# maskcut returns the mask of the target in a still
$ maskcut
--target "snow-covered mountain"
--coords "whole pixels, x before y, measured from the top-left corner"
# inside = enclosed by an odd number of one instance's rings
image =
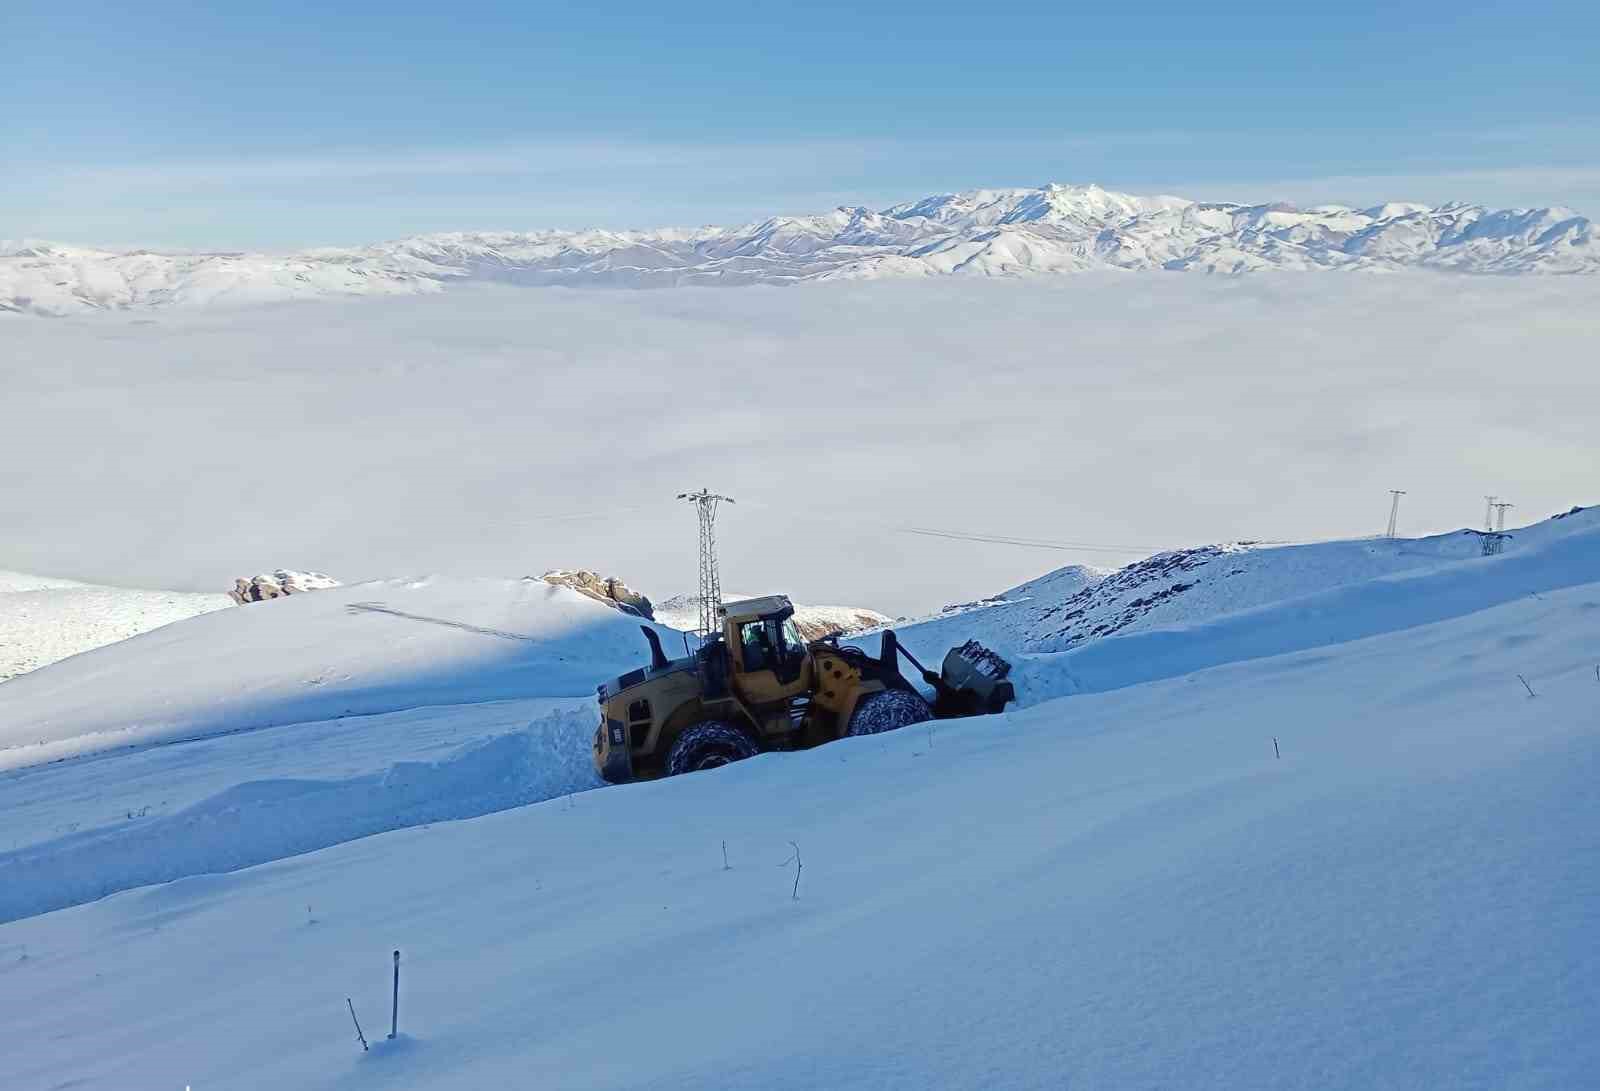
[[[1476,273],[1592,273],[1600,271],[1600,250],[1591,221],[1564,207],[1494,210],[1477,205],[1389,203],[1372,207],[1260,205],[1129,195],[1088,186],[1051,184],[1035,189],[986,189],[924,198],[879,211],[852,206],[813,216],[779,216],[745,226],[635,231],[451,232],[350,249],[318,249],[295,254],[116,252],[30,241],[0,241],[0,311],[61,315],[94,309],[249,303],[348,295],[433,293],[452,283],[483,280],[542,285],[650,287],[956,275],[1023,276],[1103,269],[1200,271],[1231,274],[1271,268],[1388,270],[1424,268]]]

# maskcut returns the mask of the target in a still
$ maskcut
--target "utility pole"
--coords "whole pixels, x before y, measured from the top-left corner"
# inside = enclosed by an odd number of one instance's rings
[[[1387,528],[1386,537],[1392,539],[1396,537],[1397,521],[1400,497],[1407,493],[1402,490],[1390,490],[1392,498],[1391,510]]]
[[[1505,515],[1506,509],[1516,506],[1508,502],[1497,502],[1492,505],[1496,514],[1496,531],[1504,531]]]
[[[715,537],[715,518],[720,502],[735,503],[731,497],[710,493],[708,489],[703,488],[697,492],[679,493],[676,498],[696,504],[699,524],[699,573],[700,631],[703,642],[719,629],[719,611],[722,603]]]
[[[1497,498],[1492,495],[1486,495],[1486,508],[1484,529],[1487,533],[1493,530],[1492,513],[1495,502]]]

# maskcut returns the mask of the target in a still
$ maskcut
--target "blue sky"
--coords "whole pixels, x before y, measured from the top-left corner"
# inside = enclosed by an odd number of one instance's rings
[[[1600,18],[1594,3],[1014,5],[773,3],[651,4],[57,3],[12,0],[0,10],[1,98],[0,236],[126,245],[274,248],[360,242],[430,230],[719,223],[856,202],[876,206],[949,189],[1064,181],[1223,199],[1480,201],[1498,204],[1567,204],[1600,215],[1600,77],[1594,69]]]

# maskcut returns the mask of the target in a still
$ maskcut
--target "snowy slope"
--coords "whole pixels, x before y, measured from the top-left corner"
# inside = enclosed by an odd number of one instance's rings
[[[1253,629],[1263,643],[1254,655],[1274,654],[1353,636],[1328,637],[1319,626],[1296,619],[1311,611],[1361,618],[1395,600],[1420,623],[1447,615],[1429,614],[1407,596],[1434,597],[1430,581],[1471,582],[1477,589],[1465,608],[1478,610],[1513,595],[1571,582],[1567,557],[1600,557],[1600,508],[1589,506],[1513,531],[1498,557],[1481,557],[1481,537],[1466,530],[1418,539],[1365,539],[1280,546],[1231,543],[1161,553],[1108,574],[1073,565],[984,602],[951,608],[939,617],[897,627],[897,634],[920,657],[939,657],[949,647],[975,636],[1014,662],[1019,699],[1027,703],[1079,691],[1086,683],[1064,676],[1060,654],[1115,636],[1152,633],[1144,643],[1120,643],[1093,652],[1121,672],[1163,658],[1145,650],[1159,643],[1193,649],[1173,661],[1172,674],[1226,660],[1233,650],[1203,662],[1219,624]],[[1374,632],[1393,626],[1393,619],[1375,622]],[[877,644],[868,636],[859,641],[871,651]]]
[[[183,619],[234,605],[227,595],[127,589],[0,571],[0,682],[45,665]]]
[[[366,716],[352,716],[139,748],[0,773],[0,804],[7,816],[0,842],[0,921],[30,916],[153,883],[238,869],[399,828],[480,815],[601,786],[589,756],[594,720],[592,699],[538,698],[423,707]]]
[[[54,315],[109,308],[255,303],[329,296],[431,293],[465,280],[638,287],[695,284],[791,283],[813,280],[959,275],[1016,276],[1112,269],[1192,270],[1230,274],[1262,269],[1436,269],[1485,274],[1600,272],[1600,253],[1591,221],[1566,208],[1492,210],[1454,202],[1436,207],[1393,202],[1364,209],[1335,206],[1248,205],[1120,194],[1099,187],[1051,184],[1040,188],[981,190],[925,198],[878,211],[853,206],[814,216],[780,216],[738,227],[648,231],[459,232],[422,236],[355,249],[328,249],[290,255],[121,253],[33,241],[0,242],[0,310]]]
[[[1600,1062],[1600,956],[1592,935],[1600,898],[1594,651],[1600,644],[1600,584],[1584,583],[1419,628],[1038,706],[1017,713],[856,740],[459,822],[398,832],[228,875],[190,879],[0,926],[1,1085],[18,1087],[571,1088],[1353,1087],[1568,1088],[1587,1086]],[[403,950],[399,1040],[385,1042],[391,949]],[[363,1054],[344,1006],[349,996],[374,1044]]]
[[[0,688],[0,770],[131,746],[428,705],[451,705],[530,697],[591,696],[597,681],[638,665],[649,653],[635,620],[575,592],[536,580],[428,578],[355,584],[199,616],[13,679]]]
[[[31,915],[149,883],[243,867],[392,829],[473,816],[597,787],[590,756],[596,682],[639,665],[648,654],[636,620],[570,590],[536,580],[448,579],[377,581],[289,597],[198,617],[54,665],[0,686],[0,809],[8,815],[0,845],[0,920]]]

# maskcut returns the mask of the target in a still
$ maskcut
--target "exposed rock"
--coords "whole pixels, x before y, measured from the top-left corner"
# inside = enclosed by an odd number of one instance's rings
[[[891,623],[891,619],[884,615],[864,608],[827,606],[797,606],[794,618],[795,624],[803,639],[811,641],[836,633],[846,636],[880,627]]]
[[[794,621],[803,639],[810,641],[838,632],[845,636],[891,624],[894,619],[864,607],[816,605],[807,605],[795,603]],[[656,620],[675,628],[692,631],[698,626],[699,598],[692,594],[681,594],[664,600],[657,611]],[[756,597],[751,595],[729,593],[724,595],[725,601]]]
[[[570,588],[625,612],[654,621],[654,612],[651,602],[646,596],[632,590],[622,581],[614,577],[603,577],[589,570],[556,570],[548,571],[540,578],[553,585]]]
[[[249,579],[238,579],[229,595],[239,604],[267,600],[302,592],[341,586],[339,581],[320,573],[280,569],[255,576]]]

